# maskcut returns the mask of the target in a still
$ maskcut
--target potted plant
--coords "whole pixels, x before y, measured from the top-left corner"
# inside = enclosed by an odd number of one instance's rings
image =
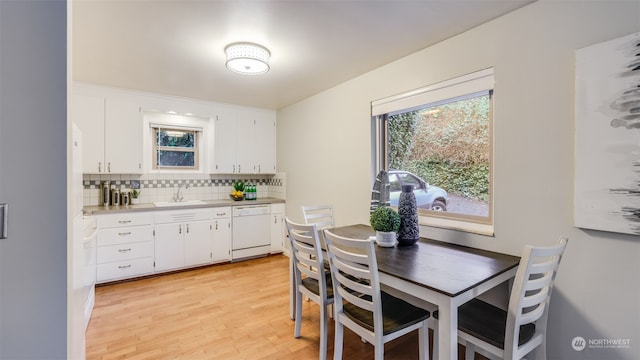
[[[391,246],[395,245],[396,235],[400,225],[400,216],[393,208],[385,206],[380,206],[373,211],[370,216],[370,223],[372,227],[376,232],[376,241],[378,245],[385,246]]]
[[[139,196],[141,191],[136,189],[132,189],[131,194],[131,203],[134,204],[134,205],[139,203]]]

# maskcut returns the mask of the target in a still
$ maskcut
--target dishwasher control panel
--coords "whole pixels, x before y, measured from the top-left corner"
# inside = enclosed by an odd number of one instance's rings
[[[250,216],[270,214],[270,205],[266,204],[267,205],[258,205],[236,206],[233,207],[233,217]]]

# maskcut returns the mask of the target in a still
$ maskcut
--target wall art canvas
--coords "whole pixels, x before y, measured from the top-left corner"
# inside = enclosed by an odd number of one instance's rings
[[[640,235],[640,32],[575,50],[575,145],[574,222],[576,227],[622,233]]]

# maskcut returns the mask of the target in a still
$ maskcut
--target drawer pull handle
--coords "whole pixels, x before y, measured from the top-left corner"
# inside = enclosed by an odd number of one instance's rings
[[[120,269],[126,269],[131,267],[130,263],[129,265],[119,266],[117,267]]]
[[[120,220],[118,221],[120,224],[124,224],[131,223],[131,220]]]
[[[131,251],[133,249],[129,248],[126,248],[128,249],[118,249],[118,252],[122,253]]]
[[[216,216],[226,216],[227,215],[225,211],[224,213],[216,213]]]
[[[131,232],[121,232],[117,234],[120,236],[126,236],[131,235]]]

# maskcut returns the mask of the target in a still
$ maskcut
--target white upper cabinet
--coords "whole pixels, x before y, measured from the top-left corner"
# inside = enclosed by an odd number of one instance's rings
[[[152,164],[150,140],[149,125],[145,115],[150,113],[179,115],[183,118],[202,119],[201,172],[220,174],[276,174],[276,112],[272,110],[246,107],[144,93],[140,93],[82,83],[76,83],[74,87],[71,115],[80,128],[83,136],[83,174],[140,174],[150,170],[150,166],[143,167],[143,163]]]
[[[253,165],[253,173],[274,174],[276,171],[276,117],[274,112],[251,111],[248,118],[253,119],[253,133],[254,138],[252,142],[254,147],[254,152],[252,153]]]
[[[269,174],[275,173],[275,112],[249,109],[241,109],[234,112],[221,112],[215,119],[214,154],[211,173],[242,174],[256,174],[260,173]]]
[[[142,173],[142,122],[140,110],[140,106],[134,101],[125,97],[113,96],[99,96],[80,94],[73,95],[72,112],[73,121],[78,125],[82,132],[83,138],[83,173],[96,174],[125,174],[129,173],[136,174]]]
[[[143,151],[142,144],[142,119],[141,110],[139,104],[130,99],[117,97],[107,97],[106,102],[105,131],[105,161],[107,165],[107,172],[121,174],[134,173],[142,173],[142,155]]]
[[[72,119],[78,126],[82,132],[83,144],[82,154],[83,162],[83,173],[105,173],[104,159],[105,139],[104,127],[105,119],[105,97],[82,95],[75,94],[72,100]]]
[[[214,153],[211,158],[210,173],[239,173],[240,164],[238,163],[236,154],[237,138],[236,133],[242,130],[237,130],[237,124],[236,117],[234,112],[227,111],[221,112],[214,117],[214,136],[212,137],[213,143]]]

